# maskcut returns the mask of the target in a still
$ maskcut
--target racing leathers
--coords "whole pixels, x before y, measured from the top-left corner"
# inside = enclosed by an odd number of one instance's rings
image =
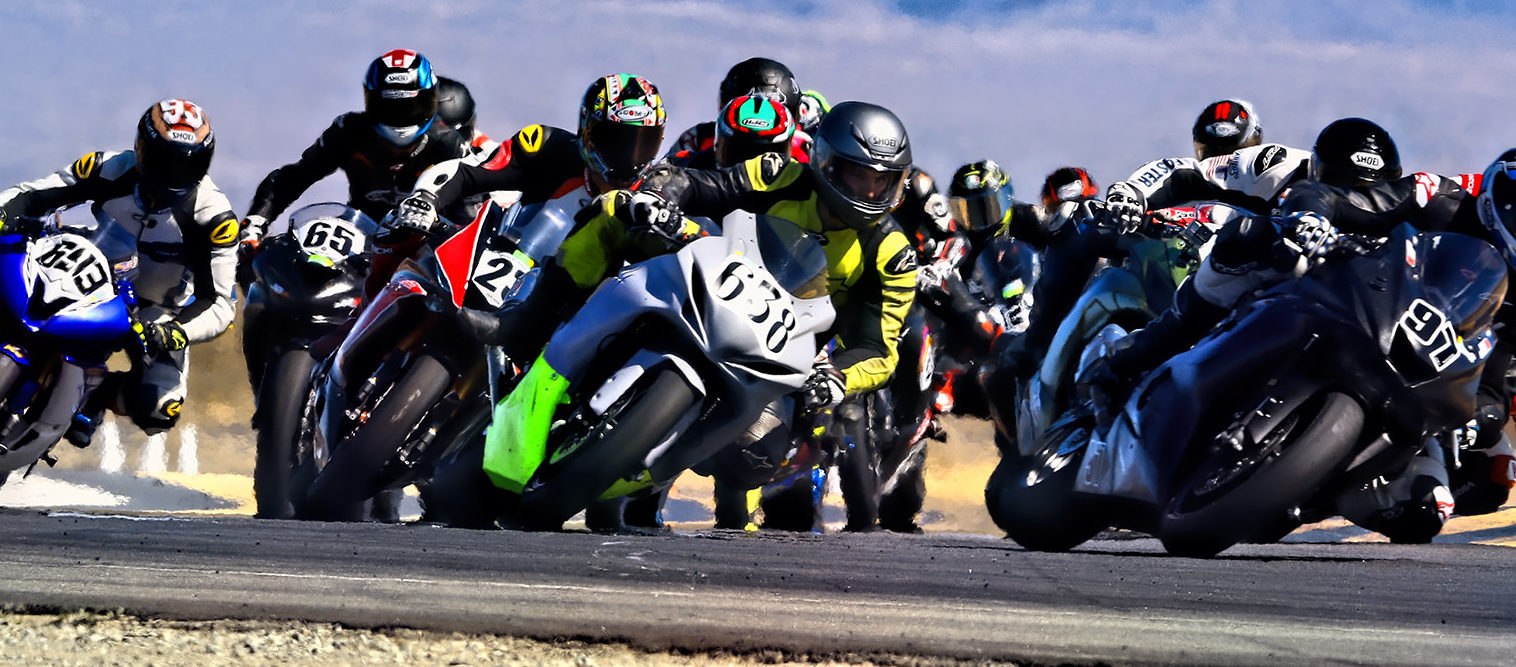
[[[1125,181],[1112,185],[1108,192],[1123,192],[1135,201],[1136,215],[1192,202],[1217,201],[1258,213],[1266,213],[1282,190],[1308,175],[1311,152],[1276,144],[1262,144],[1203,160],[1181,157],[1160,159],[1141,166]],[[1111,224],[1097,226],[1066,224],[1052,230],[1043,258],[1042,275],[1034,289],[1033,310],[1027,332],[1017,343],[1011,364],[1021,373],[1030,373],[1033,359],[1047,348],[1061,318],[1077,299],[1099,258],[1120,256],[1121,236],[1132,231],[1133,224],[1122,230]]]
[[[644,184],[642,189],[664,195],[685,214],[718,219],[737,209],[766,213],[790,220],[827,238],[825,249],[830,267],[828,288],[837,311],[835,335],[842,349],[834,358],[834,365],[844,378],[847,395],[868,391],[883,385],[894,371],[898,356],[898,339],[904,319],[915,297],[917,254],[898,224],[888,216],[862,233],[839,223],[827,225],[825,213],[820,209],[812,173],[803,163],[773,152],[729,168],[715,171],[684,170],[669,166],[657,168]]]
[[[39,180],[22,183],[0,193],[0,220],[8,222],[91,200],[99,224],[116,224],[137,241],[138,273],[133,283],[139,307],[135,317],[142,326],[170,332],[168,338],[147,347],[151,356],[143,367],[110,374],[85,409],[86,415],[103,410],[107,403],[151,435],[174,427],[186,396],[184,377],[188,363],[187,346],[212,339],[230,327],[234,314],[232,295],[237,262],[236,249],[240,226],[227,198],[207,176],[182,200],[166,207],[143,203],[135,152],[89,152],[69,166]]]
[[[314,184],[340,169],[347,176],[349,205],[380,221],[410,193],[419,175],[433,164],[469,156],[469,142],[445,123],[435,121],[410,145],[397,147],[374,131],[375,123],[366,112],[356,111],[340,115],[298,159],[269,173],[258,186],[249,210],[244,239],[250,242],[260,242],[270,222],[276,218]],[[420,235],[406,232],[390,232],[376,239],[376,248],[366,293],[372,294],[385,283],[395,267],[418,248],[424,239]],[[462,218],[461,206],[451,214]]]
[[[1196,343],[1241,301],[1260,290],[1302,274],[1307,266],[1298,232],[1279,228],[1266,217],[1236,218],[1218,233],[1215,247],[1192,278],[1182,285],[1174,305],[1148,326],[1121,340],[1094,382],[1121,385]],[[1297,183],[1284,194],[1278,212],[1286,220],[1318,215],[1342,232],[1378,238],[1387,235],[1392,227],[1405,221],[1424,231],[1449,231],[1487,239],[1489,233],[1478,220],[1475,201],[1466,188],[1477,185],[1469,177],[1451,178],[1419,173],[1372,185],[1343,188],[1312,181]],[[1476,414],[1467,431],[1477,432],[1467,450],[1463,471],[1453,485],[1457,496],[1470,498],[1458,511],[1471,514],[1493,511],[1504,500],[1511,481],[1511,454],[1501,434],[1512,400],[1504,381],[1511,357],[1511,342],[1502,337],[1487,361],[1480,384]],[[1419,463],[1403,478],[1340,500],[1338,509],[1355,522],[1398,539],[1428,539],[1453,510],[1452,500],[1433,493],[1437,484],[1428,485],[1425,496],[1408,484],[1418,476],[1448,480],[1436,467]],[[1393,523],[1394,519],[1414,520],[1418,513],[1392,505],[1406,501],[1401,495],[1417,493],[1410,501],[1430,511],[1418,514],[1430,518],[1415,525]],[[1497,331],[1507,330],[1516,316],[1509,308],[1497,312]],[[1403,480],[1405,488],[1388,488]]]

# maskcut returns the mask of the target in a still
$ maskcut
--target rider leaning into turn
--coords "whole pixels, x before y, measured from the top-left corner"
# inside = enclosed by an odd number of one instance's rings
[[[229,202],[207,175],[216,142],[208,117],[200,106],[182,99],[166,99],[148,108],[138,121],[134,148],[123,152],[91,152],[68,167],[42,179],[19,184],[0,193],[0,228],[25,233],[39,232],[31,219],[62,207],[93,200],[99,217],[107,217],[137,240],[139,274],[133,283],[138,302],[136,325],[148,362],[143,368],[112,372],[97,388],[68,431],[67,438],[76,445],[86,446],[106,407],[130,416],[139,427],[150,434],[168,430],[177,423],[186,393],[184,378],[188,363],[187,346],[215,338],[230,326],[235,311],[232,302],[239,224]]]
[[[364,110],[340,115],[298,159],[269,173],[257,188],[243,229],[244,256],[256,250],[270,223],[315,183],[340,169],[347,176],[349,204],[376,220],[383,219],[411,190],[419,173],[436,163],[467,156],[465,139],[446,123],[438,121],[438,80],[428,59],[415,51],[396,49],[371,61],[364,78]],[[368,292],[375,293],[398,263],[415,251],[423,239],[414,235],[396,235],[378,244]]]
[[[1265,217],[1237,218],[1218,233],[1215,246],[1196,274],[1181,287],[1172,307],[1149,325],[1118,342],[1112,355],[1091,370],[1089,383],[1119,393],[1145,371],[1193,345],[1249,294],[1303,272],[1309,259],[1320,256],[1333,247],[1339,231],[1381,238],[1395,225],[1405,221],[1425,231],[1454,231],[1487,240],[1512,258],[1509,229],[1493,203],[1502,194],[1487,186],[1484,197],[1472,197],[1463,185],[1468,181],[1421,173],[1402,177],[1398,152],[1389,134],[1376,124],[1360,118],[1347,118],[1330,123],[1315,140],[1310,180],[1293,185],[1281,200],[1282,229]],[[1418,535],[1434,535],[1453,508],[1446,486],[1446,474],[1434,462],[1418,459],[1407,473],[1391,483],[1407,488],[1370,489],[1344,497],[1339,509],[1357,524],[1414,542]],[[1471,468],[1491,477],[1510,470],[1510,458],[1500,435],[1511,399],[1503,381],[1510,358],[1508,342],[1502,342],[1485,366],[1475,426],[1479,432],[1467,457]],[[1482,511],[1477,496],[1470,499],[1469,512]],[[1499,483],[1502,502],[1510,482]],[[1478,210],[1487,201],[1491,212]],[[1490,494],[1485,485],[1476,494]],[[1421,485],[1419,476],[1432,480]]]

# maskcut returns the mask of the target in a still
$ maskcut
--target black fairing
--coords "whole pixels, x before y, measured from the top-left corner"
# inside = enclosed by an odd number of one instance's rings
[[[1244,439],[1261,437],[1296,407],[1328,388],[1348,394],[1365,406],[1366,420],[1361,444],[1384,434],[1407,447],[1419,446],[1424,436],[1464,422],[1473,412],[1478,380],[1488,353],[1491,322],[1506,290],[1506,267],[1492,246],[1471,237],[1450,233],[1418,234],[1408,225],[1402,225],[1376,250],[1361,256],[1332,259],[1301,279],[1278,286],[1236,312],[1196,347],[1163,365],[1137,397],[1143,436],[1160,474],[1176,471],[1188,443],[1207,434],[1233,432]],[[1459,335],[1447,341],[1454,348],[1415,341],[1410,331],[1412,314],[1426,311],[1421,302],[1445,315]],[[1160,479],[1160,490],[1171,481]]]
[[[363,283],[368,267],[368,262],[350,261],[330,267],[308,261],[298,245],[288,236],[280,235],[252,262],[255,280],[249,288],[244,313],[248,327],[265,326],[275,327],[284,338],[314,338],[329,332],[333,325],[342,323],[353,312],[355,300],[361,297]]]

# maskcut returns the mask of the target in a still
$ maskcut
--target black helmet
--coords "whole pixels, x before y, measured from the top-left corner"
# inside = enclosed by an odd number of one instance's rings
[[[1191,131],[1197,160],[1227,154],[1242,148],[1258,145],[1262,142],[1262,129],[1251,105],[1245,101],[1233,99],[1224,99],[1209,104],[1197,118]]]
[[[153,207],[166,207],[184,199],[206,175],[214,152],[215,138],[207,115],[201,107],[184,99],[168,98],[150,106],[141,117],[137,127],[134,149],[137,169],[140,175],[146,204]]]
[[[790,69],[780,62],[768,58],[754,57],[734,65],[720,84],[720,107],[724,109],[729,102],[739,96],[750,93],[759,93],[773,97],[783,104],[792,118],[800,119],[801,92]]]
[[[578,134],[581,144],[581,155],[587,166],[607,184],[616,187],[628,186],[640,179],[646,169],[658,156],[665,123],[665,111],[656,87],[641,77],[620,72],[597,79],[586,91],[581,104]]]
[[[364,78],[365,110],[373,121],[377,132],[396,146],[412,145],[428,128],[438,111],[437,79],[430,63],[423,55],[411,50],[397,49],[376,58],[370,65]]]
[[[1509,265],[1516,270],[1516,147],[1502,153],[1483,173],[1477,203],[1479,219],[1490,231],[1493,244],[1499,249]]]
[[[716,122],[715,155],[717,164],[726,167],[769,152],[789,153],[791,140],[796,130],[796,123],[779,100],[760,94],[738,96],[730,102]]]
[[[437,114],[443,122],[455,130],[467,140],[472,140],[476,121],[476,106],[469,90],[462,82],[446,77],[437,77]]]
[[[809,166],[815,177],[819,199],[835,217],[855,228],[865,228],[872,225],[900,203],[912,157],[910,143],[904,126],[896,115],[883,107],[863,102],[845,102],[835,106],[818,125]]]
[[[1402,173],[1400,158],[1395,143],[1386,130],[1369,120],[1354,117],[1340,119],[1331,123],[1319,134],[1313,147],[1312,164],[1312,178],[1330,185],[1346,187],[1371,184],[1399,178]]]
[[[949,203],[953,218],[970,231],[975,232],[1004,228],[1008,224],[1014,202],[1013,189],[1009,178],[998,164],[990,159],[962,165],[954,174],[949,189]]]

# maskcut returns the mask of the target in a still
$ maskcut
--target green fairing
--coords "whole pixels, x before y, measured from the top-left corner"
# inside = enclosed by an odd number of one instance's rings
[[[495,486],[520,494],[528,481],[545,459],[549,432],[556,409],[567,392],[569,381],[553,369],[540,355],[514,390],[496,406],[491,425],[486,434],[483,469]]]

